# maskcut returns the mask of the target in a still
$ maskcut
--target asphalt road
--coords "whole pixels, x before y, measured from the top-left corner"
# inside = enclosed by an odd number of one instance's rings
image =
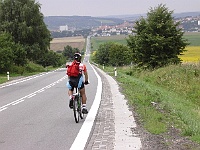
[[[66,88],[67,77],[65,74],[65,68],[62,68],[55,71],[41,74],[18,80],[1,85],[0,86],[0,150],[35,150],[64,149],[70,149],[79,131],[82,126],[85,119],[81,120],[79,123],[75,123],[73,115],[73,111],[68,107],[68,103],[69,99],[67,93],[67,86]],[[95,97],[96,92],[97,88],[97,78],[91,66],[86,62],[87,67],[89,74],[89,78],[90,84],[86,86],[86,91],[88,99],[87,104],[89,111]]]
[[[83,63],[86,64],[89,76],[90,85],[86,85],[87,103],[89,114],[82,120],[78,123],[75,123],[74,119],[73,112],[68,106],[69,100],[67,92],[68,90],[66,86],[67,81],[66,70],[64,67],[57,70],[32,76],[9,82],[0,85],[0,150],[31,150],[68,149],[72,149],[81,141],[79,140],[84,135],[86,140],[89,135],[90,129],[82,127],[86,124],[85,126],[92,126],[93,122],[91,118],[94,118],[98,106],[96,106],[95,111],[90,112],[91,106],[97,97],[96,92],[102,90],[98,90],[99,81],[98,76],[88,61],[90,44],[88,41],[86,49],[86,56]],[[80,136],[80,129],[83,131]],[[82,141],[82,147],[84,148],[84,144]],[[91,114],[89,118],[87,117]]]

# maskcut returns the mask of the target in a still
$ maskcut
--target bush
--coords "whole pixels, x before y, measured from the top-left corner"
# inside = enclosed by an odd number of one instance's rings
[[[29,62],[26,67],[26,69],[25,67],[26,72],[30,73],[35,72],[41,72],[45,71],[45,68],[40,65],[32,63],[33,62]]]
[[[23,75],[25,70],[26,69],[22,66],[18,66],[14,65],[11,67],[11,72],[14,72],[12,73]]]

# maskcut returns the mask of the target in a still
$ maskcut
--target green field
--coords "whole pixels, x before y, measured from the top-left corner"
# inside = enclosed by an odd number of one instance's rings
[[[115,36],[99,37],[93,37],[92,39],[92,43],[94,43],[93,47],[94,51],[96,48],[97,50],[99,45],[104,43],[107,42],[114,42],[126,45],[127,44],[126,39],[127,37],[128,39],[128,35],[117,35]],[[200,46],[200,32],[196,32],[192,33],[185,33],[183,37],[186,39],[188,39],[188,42],[191,44],[188,46]]]
[[[190,44],[188,47],[186,47],[187,52],[182,53],[185,54],[180,56],[180,57],[183,61],[184,62],[199,62],[200,60],[200,32],[195,32],[193,33],[185,33],[183,37],[183,38],[187,39]],[[93,37],[91,41],[92,43],[92,50],[97,50],[99,46],[100,45],[107,42],[113,42],[125,45],[127,44],[126,39],[127,37],[128,39],[128,35],[115,35],[117,36],[100,37]]]
[[[188,39],[188,40],[190,44],[189,46],[200,46],[200,32],[196,32],[192,33],[186,33],[184,34],[184,38]]]
[[[119,43],[125,45],[127,44],[126,39],[127,38],[129,37],[126,35],[127,36],[123,35],[117,35],[115,36],[111,36],[97,37],[93,37],[91,40],[92,46],[92,50],[97,50],[99,46],[99,45],[103,44],[107,42],[112,42]]]

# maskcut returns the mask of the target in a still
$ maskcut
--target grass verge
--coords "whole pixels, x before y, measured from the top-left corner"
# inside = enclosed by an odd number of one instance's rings
[[[175,127],[181,131],[182,135],[186,136],[199,143],[200,143],[200,101],[199,103],[200,95],[200,70],[199,66],[193,65],[172,65],[152,71],[139,70],[135,68],[125,67],[117,68],[118,71],[116,79],[122,88],[123,93],[140,117],[143,125],[148,131],[154,134],[161,134],[167,132],[168,128]],[[105,67],[104,71],[109,72],[111,76],[114,76],[113,67]]]

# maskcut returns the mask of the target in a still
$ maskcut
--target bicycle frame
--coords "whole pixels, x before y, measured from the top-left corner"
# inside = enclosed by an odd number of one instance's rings
[[[73,97],[78,96],[80,96],[80,93],[78,88],[76,86],[75,91],[75,93],[73,90],[74,94],[73,92]]]

